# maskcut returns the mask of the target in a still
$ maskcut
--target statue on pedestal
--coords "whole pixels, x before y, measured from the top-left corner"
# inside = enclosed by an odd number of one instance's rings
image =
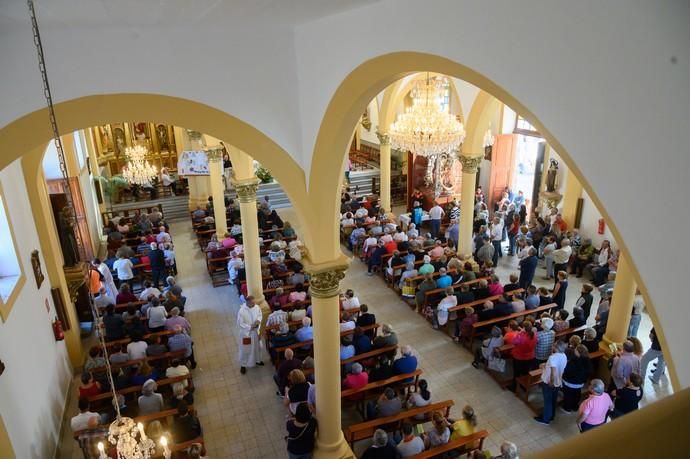
[[[546,192],[554,192],[556,187],[556,179],[558,168],[558,162],[554,159],[550,159],[550,164],[549,168],[547,172],[546,183]]]
[[[64,260],[65,266],[70,267],[77,265],[79,262],[79,253],[73,225],[73,220],[71,215],[71,211],[69,207],[63,207],[58,216],[58,221],[57,223],[61,248]]]

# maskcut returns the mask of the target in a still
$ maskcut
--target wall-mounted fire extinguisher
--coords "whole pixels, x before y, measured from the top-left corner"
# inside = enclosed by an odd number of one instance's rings
[[[598,228],[597,230],[598,234],[603,235],[605,231],[605,220],[602,218],[601,217],[598,221]]]
[[[57,317],[56,316],[52,324],[54,335],[56,341],[60,341],[64,340],[64,333],[62,324],[60,320],[59,321]]]

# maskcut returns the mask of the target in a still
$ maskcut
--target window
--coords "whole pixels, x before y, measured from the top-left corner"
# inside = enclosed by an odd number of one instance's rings
[[[22,269],[17,254],[16,246],[9,221],[9,217],[1,188],[0,191],[0,242],[0,280],[0,315],[4,321],[8,317],[12,304],[22,285],[24,280]]]
[[[513,133],[536,137],[544,137],[536,130],[537,129],[533,126],[525,119],[521,116],[519,114],[516,118],[516,122],[515,127]]]

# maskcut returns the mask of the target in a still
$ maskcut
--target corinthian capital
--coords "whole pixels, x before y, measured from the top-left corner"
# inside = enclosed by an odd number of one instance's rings
[[[329,298],[337,296],[339,293],[339,283],[345,276],[345,272],[348,266],[339,266],[327,270],[315,272],[307,272],[310,276],[309,283],[309,289],[312,297],[323,298]]]
[[[233,180],[233,185],[235,188],[238,195],[239,201],[242,203],[254,203],[256,200],[256,195],[259,183],[259,179],[255,178],[254,179],[244,180]]]
[[[207,156],[209,161],[214,162],[221,161],[223,152],[222,148],[218,147],[219,148],[211,148],[206,150]]]
[[[463,173],[470,173],[468,174],[476,173],[479,165],[480,165],[483,158],[480,156],[473,156],[459,155],[458,158],[462,166]]]
[[[376,134],[379,140],[381,145],[390,145],[391,141],[390,140],[390,136],[388,133],[377,131]]]

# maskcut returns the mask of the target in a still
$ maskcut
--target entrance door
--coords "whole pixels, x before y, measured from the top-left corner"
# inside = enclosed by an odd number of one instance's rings
[[[517,135],[513,134],[503,134],[497,135],[492,149],[492,156],[491,173],[489,183],[488,197],[490,209],[493,209],[494,202],[499,201],[506,186],[511,187],[514,167],[514,159],[517,140]]]

